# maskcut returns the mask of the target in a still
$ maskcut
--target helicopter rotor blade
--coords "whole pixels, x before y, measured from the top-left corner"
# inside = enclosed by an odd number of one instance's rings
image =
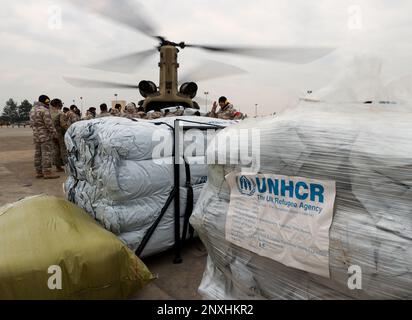
[[[237,75],[244,74],[248,72],[236,66],[220,62],[208,60],[201,65],[192,70],[184,75],[179,82],[183,83],[186,82],[193,81],[195,82],[220,78]]]
[[[69,2],[77,6],[82,9],[85,9],[92,13],[95,13],[103,17],[124,25],[152,38],[159,39],[154,24],[145,17],[141,12],[142,5],[137,1],[125,0],[120,1],[108,0],[103,1],[99,0],[89,0],[85,1],[81,0],[66,0]]]
[[[261,47],[233,47],[219,46],[199,45],[185,44],[186,47],[196,48],[218,53],[225,53],[259,58],[291,63],[300,64],[304,64],[312,62],[330,53],[335,50],[335,48],[329,47],[280,47],[282,46],[269,48]]]
[[[73,86],[77,87],[86,88],[106,88],[133,89],[137,89],[140,87],[136,84],[125,84],[113,82],[96,80],[85,79],[68,77],[62,77],[65,81]]]
[[[151,49],[135,53],[125,55],[118,57],[113,58],[96,63],[88,66],[90,68],[102,70],[107,71],[123,73],[132,73],[138,66],[140,64],[145,60],[151,56],[157,53],[157,49],[153,48],[155,49]]]

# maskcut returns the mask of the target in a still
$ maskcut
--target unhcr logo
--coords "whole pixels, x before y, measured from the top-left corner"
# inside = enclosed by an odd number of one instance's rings
[[[255,194],[256,190],[256,185],[254,181],[250,179],[245,176],[239,176],[241,177],[237,177],[237,183],[238,189],[241,194],[251,196]]]

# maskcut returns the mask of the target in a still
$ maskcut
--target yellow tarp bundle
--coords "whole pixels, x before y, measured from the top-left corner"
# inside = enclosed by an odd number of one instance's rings
[[[6,207],[0,208],[0,299],[123,299],[131,296],[154,278],[143,263],[119,240],[112,234],[101,227],[80,208],[63,199],[47,196],[37,196],[28,198]]]

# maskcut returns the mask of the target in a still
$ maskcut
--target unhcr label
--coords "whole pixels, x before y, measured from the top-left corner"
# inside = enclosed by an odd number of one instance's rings
[[[329,278],[329,231],[332,221],[336,189],[335,182],[277,175],[243,175],[239,173],[232,173],[225,177],[231,189],[230,205],[226,223],[226,237],[228,241],[262,256],[267,257],[291,267],[323,276]]]

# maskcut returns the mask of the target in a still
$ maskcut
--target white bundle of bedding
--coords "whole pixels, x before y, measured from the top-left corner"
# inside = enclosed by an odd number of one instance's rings
[[[132,249],[136,251],[147,231],[159,215],[173,189],[174,183],[173,146],[174,137],[172,127],[176,118],[166,118],[149,121],[143,120],[137,121],[116,117],[109,117],[86,121],[77,122],[70,127],[65,137],[66,145],[69,153],[68,160],[69,176],[65,184],[67,198],[83,208],[106,228],[114,233]],[[193,152],[185,157],[190,169],[190,179],[187,179],[185,164],[180,166],[180,203],[182,224],[188,202],[188,181],[193,191],[193,200],[195,204],[207,177],[207,168],[203,146],[194,150],[203,150],[203,152]],[[148,256],[168,249],[174,245],[174,205],[172,201],[141,256]],[[198,117],[180,117],[181,120],[200,122],[206,125],[214,124],[224,126],[230,125],[235,122]],[[202,138],[194,142],[203,145],[206,141],[206,133],[202,133]],[[192,145],[190,139],[184,140],[184,146]]]
[[[382,104],[337,104],[302,102],[298,107],[277,117],[256,121],[246,121],[240,125],[223,130],[216,138],[235,128],[258,129],[260,133],[259,141],[253,141],[260,144],[260,164],[258,174],[269,174],[332,181],[336,183],[336,195],[331,226],[329,232],[328,266],[330,278],[288,266],[228,241],[226,230],[231,199],[231,191],[226,178],[230,173],[241,175],[241,165],[230,165],[230,156],[226,150],[220,151],[217,145],[217,153],[227,160],[226,164],[209,166],[208,181],[197,203],[191,222],[207,247],[209,255],[208,262],[200,290],[206,298],[219,299],[296,299],[385,298],[412,299],[412,109],[410,105]],[[353,289],[348,286],[350,266],[361,267],[361,289]],[[249,211],[250,216],[256,214],[259,220],[261,212]],[[275,238],[285,236],[274,231],[271,235]],[[252,234],[259,234],[259,224]]]

